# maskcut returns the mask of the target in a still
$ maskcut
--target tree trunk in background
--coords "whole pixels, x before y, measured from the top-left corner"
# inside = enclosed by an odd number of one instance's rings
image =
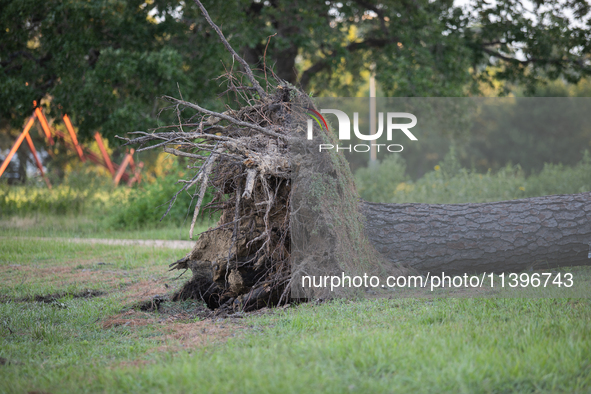
[[[21,149],[17,150],[17,155],[19,163],[18,166],[18,181],[23,184],[25,184],[27,180],[27,174],[26,170],[28,157],[28,152],[22,147]]]
[[[591,261],[588,257],[591,239],[591,192],[572,195],[558,195],[500,202],[486,203],[440,205],[420,204],[387,204],[363,202],[361,208],[367,219],[366,234],[375,247],[390,261],[411,267],[421,272],[456,274],[483,272],[521,271],[532,268],[538,269],[562,266],[589,265]]]

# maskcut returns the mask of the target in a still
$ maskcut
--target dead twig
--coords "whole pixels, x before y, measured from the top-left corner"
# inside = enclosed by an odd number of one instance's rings
[[[239,61],[244,68],[246,74],[251,83],[258,93],[262,99],[268,96],[267,95],[254,76],[254,75],[248,64],[243,58],[238,55],[226,39],[223,34],[219,27],[213,22],[203,4],[198,0],[194,0],[195,2],[201,10],[205,18],[212,28],[215,30],[226,49],[231,53],[233,57]]]
[[[202,168],[203,168],[203,172],[199,173],[199,177],[202,177],[201,185],[198,197],[198,200],[195,206],[195,209],[190,229],[190,239],[193,239],[193,233],[195,224],[207,189],[209,176],[213,167],[213,163],[214,163],[218,155],[216,154],[222,152],[224,148],[218,148],[217,153],[212,154],[209,159]]]
[[[279,134],[273,131],[255,124],[250,123],[241,121],[234,118],[233,117],[205,109],[196,104],[177,99],[173,97],[167,96],[162,96],[167,100],[195,109],[200,112],[206,114],[226,120],[239,126],[248,128],[256,130],[264,134],[274,137],[283,139],[287,139],[287,136]]]

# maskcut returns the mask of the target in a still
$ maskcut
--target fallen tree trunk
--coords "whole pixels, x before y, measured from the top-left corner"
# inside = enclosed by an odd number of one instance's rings
[[[436,205],[426,204],[385,204],[362,202],[361,208],[366,217],[366,234],[379,252],[392,263],[399,263],[422,272],[457,274],[479,272],[504,272],[565,266],[588,265],[591,237],[591,192],[572,195],[558,195],[489,203]]]

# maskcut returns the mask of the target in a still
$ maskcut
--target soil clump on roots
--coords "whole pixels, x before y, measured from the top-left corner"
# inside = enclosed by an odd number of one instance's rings
[[[140,145],[137,151],[162,147],[165,152],[191,160],[194,171],[189,179],[178,180],[183,185],[169,202],[170,208],[180,192],[191,192],[196,202],[190,233],[192,238],[195,222],[203,209],[222,212],[218,224],[200,235],[193,249],[187,256],[172,264],[171,269],[192,271],[193,277],[173,296],[173,300],[201,299],[212,309],[231,311],[248,311],[289,302],[292,298],[305,299],[331,297],[326,288],[305,289],[297,286],[302,275],[371,273],[382,259],[364,235],[364,218],[359,209],[359,200],[348,164],[342,153],[318,152],[318,143],[339,143],[329,131],[313,124],[313,139],[307,139],[308,117],[305,112],[315,107],[309,96],[269,72],[270,78],[265,74],[266,89],[262,88],[249,66],[232,48],[199,1],[195,0],[205,17],[228,50],[243,68],[241,72],[229,72],[222,77],[227,81],[228,93],[234,97],[235,109],[227,106],[225,112],[215,112],[181,99],[165,96],[178,116],[178,123],[149,133],[136,131],[133,139],[125,138],[128,144]],[[206,192],[213,193],[213,200],[207,204],[203,203]],[[399,274],[403,269],[389,267],[390,274]],[[246,77],[250,86],[240,83]]]

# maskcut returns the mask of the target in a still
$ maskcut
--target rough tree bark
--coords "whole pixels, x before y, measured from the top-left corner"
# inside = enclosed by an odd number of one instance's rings
[[[588,265],[591,261],[588,256],[591,242],[591,192],[572,195],[559,195],[490,203],[437,205],[421,204],[382,204],[365,202],[360,205],[367,219],[366,234],[377,249],[391,262],[397,262],[422,272],[457,274],[461,273],[521,271],[532,268],[537,269],[563,266]]]

